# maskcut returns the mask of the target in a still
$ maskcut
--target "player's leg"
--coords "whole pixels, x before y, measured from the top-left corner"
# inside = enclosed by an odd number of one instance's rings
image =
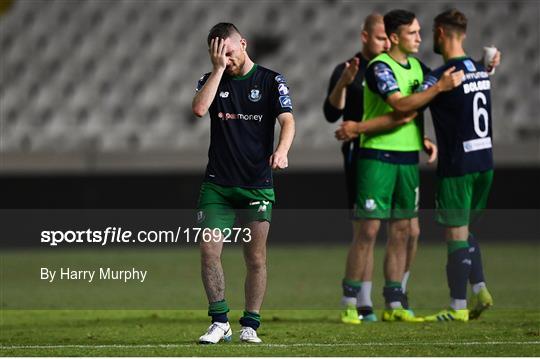
[[[372,264],[372,260],[362,244],[364,237],[362,233],[362,225],[355,219],[353,213],[352,218],[352,228],[353,238],[348,252],[346,264],[345,277],[342,283],[342,287],[343,293],[342,302],[345,306],[345,310],[342,314],[342,322],[350,324],[360,324],[359,315],[367,315],[363,318],[377,319],[372,316],[367,316],[372,312],[371,293],[370,285],[371,281],[371,271],[367,272]],[[352,211],[356,202],[357,184],[357,167],[358,163],[357,152],[357,141],[343,143],[342,150],[347,190],[348,208]],[[362,309],[363,313],[359,313]],[[357,307],[364,307],[361,309]]]
[[[403,276],[402,282],[402,288],[404,295],[402,302],[403,308],[409,309],[409,292],[407,288],[408,281],[410,277],[410,272],[411,268],[416,256],[419,234],[420,236],[420,230],[418,217],[411,219],[410,224],[410,232],[408,241],[407,246],[407,254],[405,268],[405,272]]]
[[[468,240],[469,234],[468,227],[471,201],[473,190],[471,175],[456,177],[445,177],[438,179],[437,200],[437,221],[445,227],[445,238],[447,245],[447,263],[446,267],[448,287],[450,288],[450,308],[433,315],[425,317],[425,321],[468,321],[469,317],[466,298],[467,284],[471,269],[471,259]]]
[[[383,313],[383,320],[400,320],[403,313],[404,316],[403,297],[403,293],[401,285],[406,261],[407,245],[410,232],[410,219],[393,219],[389,221],[388,230],[388,237],[385,254],[384,267],[385,284],[383,291],[386,309]]]
[[[419,198],[418,193],[419,179],[418,164],[394,164],[397,172],[396,177],[395,188],[393,194],[393,203],[392,218],[389,223],[388,230],[388,236],[385,259],[385,286],[383,290],[383,294],[385,298],[386,308],[383,314],[383,320],[388,321],[396,321],[419,322],[423,319],[415,317],[413,312],[404,307],[403,303],[405,298],[402,286],[402,282],[406,266],[409,240],[411,232],[411,218],[415,218],[417,214]]]
[[[342,283],[343,294],[342,303],[345,307],[342,317],[343,322],[349,324],[359,324],[359,309],[366,316],[373,314],[371,299],[367,294],[371,291],[362,293],[364,279],[370,279],[373,271],[373,249],[380,226],[380,220],[376,219],[358,219],[353,222],[354,237],[349,250],[347,258],[345,276]],[[370,319],[376,319],[371,316]]]
[[[256,332],[259,327],[261,322],[260,311],[263,301],[266,289],[267,278],[266,257],[266,244],[270,223],[266,221],[256,222],[250,222],[246,228],[250,228],[251,240],[244,244],[244,257],[246,265],[245,292],[245,310],[239,324],[242,324],[241,340],[253,343],[260,343],[261,341],[257,336]]]
[[[372,283],[374,264],[374,250],[376,239],[376,233],[366,254],[366,255],[362,278],[362,285],[357,296],[357,308],[359,316],[361,316],[362,321],[367,322],[376,322],[378,319],[373,309],[373,305],[371,296],[372,288]]]
[[[222,236],[216,235],[200,237],[201,273],[203,283],[209,304],[208,314],[211,318],[212,323],[205,334],[198,339],[201,344],[215,344],[221,340],[230,341],[232,336],[232,332],[227,315],[229,309],[225,297],[225,283],[224,274],[221,262],[221,254],[223,247]],[[198,225],[213,234],[215,234],[215,229],[231,228],[234,223],[234,214],[227,199],[228,189],[211,183],[203,183],[199,199]]]
[[[348,253],[345,275],[342,281],[342,289],[343,293],[342,302],[344,309],[341,315],[342,322],[350,324],[359,324],[357,304],[366,266],[371,261],[370,257],[375,240],[380,227],[380,219],[388,217],[392,192],[387,187],[393,187],[393,178],[387,175],[386,167],[381,161],[369,159],[358,159],[356,181],[357,183],[355,205],[353,216],[358,220],[354,228],[354,238]]]
[[[245,309],[243,315],[239,321],[242,327],[240,334],[240,340],[249,343],[260,343],[263,341],[256,335],[261,323],[261,317],[260,312],[266,289],[267,278],[266,255],[266,245],[270,224],[273,204],[275,198],[273,189],[237,189],[237,197],[242,209],[240,214],[241,220],[245,227],[249,229],[249,241],[244,241],[243,248],[246,267],[246,276],[244,285],[245,293]]]
[[[470,319],[477,319],[481,314],[485,310],[493,305],[493,299],[487,288],[485,280],[480,247],[476,238],[469,232],[469,250],[472,262],[469,280],[472,288],[472,293],[470,303]],[[493,175],[493,171],[488,171],[476,174],[472,203],[472,220],[479,215],[479,212],[485,208],[489,196]]]

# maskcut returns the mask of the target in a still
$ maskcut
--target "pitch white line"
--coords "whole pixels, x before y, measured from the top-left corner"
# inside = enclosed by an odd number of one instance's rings
[[[372,346],[434,346],[446,346],[450,345],[465,346],[494,345],[539,345],[540,341],[522,341],[518,342],[506,341],[488,341],[484,342],[420,342],[394,343],[378,342],[356,343],[298,343],[284,344],[270,343],[254,345],[249,345],[253,347],[286,347],[321,347]],[[204,347],[195,343],[193,344],[135,344],[131,345],[123,344],[82,345],[15,345],[11,346],[7,345],[0,346],[0,349],[6,350],[11,349],[61,349],[65,348],[84,349],[104,349],[109,348],[113,349],[117,348],[121,349],[170,348],[199,347]]]

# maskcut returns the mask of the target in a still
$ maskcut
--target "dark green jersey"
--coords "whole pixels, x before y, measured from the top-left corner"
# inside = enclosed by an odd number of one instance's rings
[[[224,74],[221,80],[215,97],[209,109],[211,120],[211,140],[208,154],[209,160],[206,171],[206,180],[224,186],[234,186],[246,188],[269,188],[273,186],[271,168],[269,164],[269,159],[273,152],[274,140],[274,130],[276,118],[279,114],[292,111],[292,104],[287,84],[284,77],[278,73],[255,64],[247,75],[240,77],[232,77]],[[197,91],[203,86],[210,74],[208,72],[199,81]]]

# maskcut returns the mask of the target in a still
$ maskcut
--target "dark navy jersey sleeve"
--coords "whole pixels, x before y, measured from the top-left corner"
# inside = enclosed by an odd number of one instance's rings
[[[397,81],[393,72],[391,68],[386,64],[382,62],[378,61],[371,64],[367,69],[365,77],[366,79],[366,83],[370,90],[379,95],[385,100],[389,96],[394,93],[399,91],[399,87]]]
[[[293,107],[292,100],[289,87],[284,76],[278,73],[274,78],[271,88],[271,92],[273,97],[273,105],[275,113],[275,117],[279,116],[282,113],[288,112],[292,112]]]
[[[206,73],[198,80],[197,85],[195,89],[195,93],[196,92],[200,91],[206,82],[210,74],[211,73]]]
[[[425,77],[427,73],[428,74],[432,72],[432,69],[430,68],[421,61],[417,59],[420,64],[420,65],[422,69],[423,74]]]
[[[438,82],[444,71],[443,69],[447,69],[444,66],[440,68],[430,72],[424,75],[424,79],[422,84],[417,89],[415,92],[422,92],[433,86]]]
[[[332,123],[337,121],[342,115],[343,111],[333,106],[329,101],[329,96],[335,87],[345,67],[343,63],[337,66],[336,66],[331,76],[327,92],[327,96],[324,103],[323,108],[324,114],[327,121]]]
[[[359,59],[359,69],[352,83],[346,87],[345,106],[343,110],[339,110],[329,103],[329,95],[332,92],[345,68],[345,62],[337,65],[332,74],[327,92],[327,96],[324,102],[323,109],[325,117],[328,122],[336,122],[341,116],[344,121],[354,121],[358,122],[362,120],[363,114],[363,97],[365,72],[369,61],[363,57],[361,53],[357,53],[355,56],[347,60],[347,61],[351,62],[355,57]]]

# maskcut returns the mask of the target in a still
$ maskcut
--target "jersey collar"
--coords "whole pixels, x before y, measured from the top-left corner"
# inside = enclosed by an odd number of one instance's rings
[[[411,69],[411,65],[409,59],[411,57],[407,56],[407,63],[405,64],[403,64],[396,60],[391,56],[388,53],[388,57],[397,64],[403,68],[407,70]]]
[[[450,58],[446,61],[447,63],[452,61],[456,61],[466,59],[469,57],[466,55],[462,55],[464,56],[458,56],[451,58]]]
[[[258,66],[257,64],[254,64],[252,68],[249,71],[249,72],[242,76],[237,76],[231,78],[234,80],[244,80],[250,77],[256,70]]]

